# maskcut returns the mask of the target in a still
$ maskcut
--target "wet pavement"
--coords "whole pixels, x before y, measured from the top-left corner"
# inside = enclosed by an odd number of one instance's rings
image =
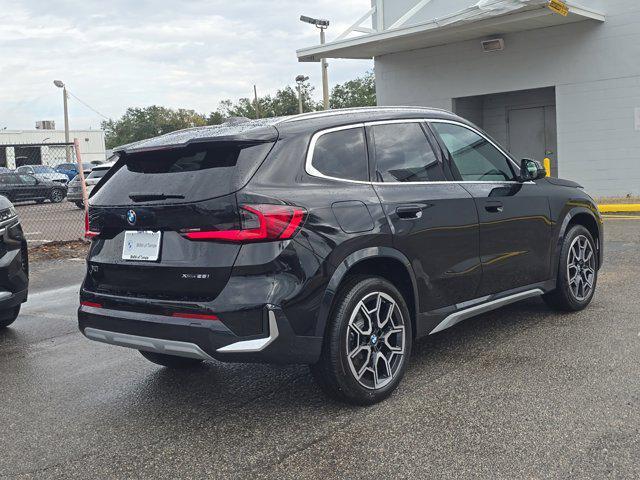
[[[349,407],[328,400],[315,386],[307,368],[213,363],[188,373],[165,370],[146,361],[138,352],[88,341],[77,332],[75,312],[83,262],[68,260],[36,265],[30,299],[14,326],[0,334],[0,478],[465,478],[640,478],[640,274],[640,220],[607,220],[606,262],[595,299],[589,310],[566,316],[549,311],[538,298],[475,318],[417,343],[407,375],[398,390],[387,402],[368,408]]]

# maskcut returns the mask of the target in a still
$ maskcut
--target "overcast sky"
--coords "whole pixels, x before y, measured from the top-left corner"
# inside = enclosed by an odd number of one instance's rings
[[[220,100],[250,96],[255,82],[261,94],[272,93],[281,86],[293,83],[297,74],[310,75],[318,99],[321,95],[319,63],[297,63],[295,49],[318,43],[318,30],[298,21],[300,14],[328,18],[333,22],[327,38],[331,41],[370,8],[370,0],[83,0],[0,0],[0,129],[32,129],[36,120],[55,120],[57,128],[63,128],[61,91],[52,85],[54,78],[65,81],[71,92],[108,117],[118,118],[128,107],[156,105],[189,108],[205,113],[216,109]],[[372,61],[332,60],[330,64],[330,84],[340,83],[359,75],[372,68]],[[98,128],[102,118],[72,98],[69,103],[71,128]]]

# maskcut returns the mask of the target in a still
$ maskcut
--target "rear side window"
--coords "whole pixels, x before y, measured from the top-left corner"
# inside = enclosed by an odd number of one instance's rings
[[[375,147],[376,167],[376,182],[415,182],[438,181],[444,180],[444,175],[440,164],[423,130],[419,123],[393,123],[395,124],[374,125],[371,129]]]
[[[362,181],[368,181],[368,163],[364,130],[363,126],[323,134],[317,140],[313,151],[312,166],[316,171],[323,175],[340,179]]]
[[[451,155],[452,159],[460,174],[463,181],[512,181],[515,177],[509,165],[509,160],[495,147],[486,139],[469,129],[458,125],[443,123],[432,123],[433,128],[440,136]]]
[[[124,163],[93,196],[94,204],[103,205],[127,205],[146,201],[172,203],[197,202],[233,193],[245,185],[261,164],[274,143],[263,143],[256,145],[249,145],[237,143],[212,144],[191,146],[176,149],[129,154],[124,157]],[[163,199],[133,200],[132,197],[144,198],[148,196],[164,196],[169,198]],[[95,169],[90,175],[91,179],[102,175]]]

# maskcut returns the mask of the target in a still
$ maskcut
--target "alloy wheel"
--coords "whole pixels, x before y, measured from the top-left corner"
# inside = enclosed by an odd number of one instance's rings
[[[361,386],[374,390],[382,388],[391,382],[401,367],[405,354],[405,322],[400,309],[391,296],[382,292],[374,292],[365,296],[356,306],[350,317],[347,330],[346,341],[347,360],[352,374]]]
[[[51,194],[51,201],[54,203],[59,203],[63,200],[64,196],[64,195],[61,190],[55,189]]]
[[[583,301],[589,298],[593,291],[596,275],[595,256],[592,244],[587,237],[583,235],[579,235],[573,241],[570,247],[567,262],[567,277],[571,293],[577,301]]]

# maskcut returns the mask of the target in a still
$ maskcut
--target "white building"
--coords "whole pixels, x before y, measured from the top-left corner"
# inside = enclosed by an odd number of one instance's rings
[[[597,196],[640,195],[640,3],[636,0],[576,0],[522,0],[372,0],[372,9],[342,37],[323,46],[319,45],[297,51],[299,61],[317,61],[321,58],[374,58],[378,103],[382,105],[422,105],[451,110],[471,120],[493,136],[516,156],[551,160],[553,174],[579,181]],[[493,40],[483,46],[482,40]]]
[[[65,134],[63,130],[52,130],[39,129],[35,130],[0,130],[0,165],[12,169],[21,164],[41,164],[53,166],[66,162]],[[81,157],[83,162],[106,161],[105,139],[104,132],[100,130],[71,130],[70,135],[71,143],[75,137],[79,140]],[[72,161],[76,161],[74,155]]]

